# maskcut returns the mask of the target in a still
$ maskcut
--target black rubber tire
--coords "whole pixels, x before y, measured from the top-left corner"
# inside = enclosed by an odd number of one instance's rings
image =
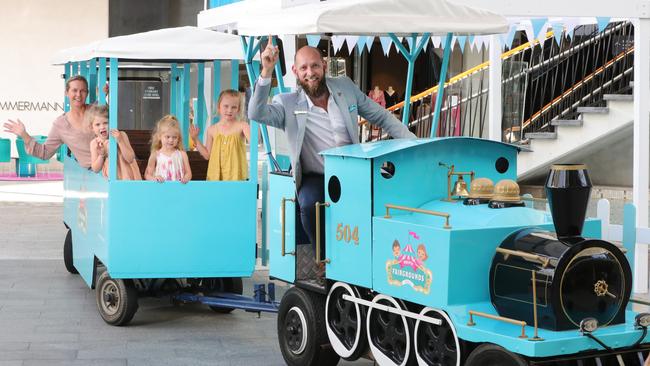
[[[328,366],[338,364],[340,358],[331,347],[326,331],[325,318],[325,299],[323,295],[307,291],[297,287],[293,287],[286,292],[281,301],[277,321],[277,327],[279,346],[286,364],[290,366]],[[300,312],[304,317],[304,322],[300,322],[297,327],[292,321]],[[288,337],[297,335],[304,340],[296,346]]]
[[[64,242],[63,250],[63,254],[64,264],[68,272],[72,274],[79,274],[73,263],[73,259],[72,236],[71,231],[72,230],[68,229]]]
[[[524,358],[505,349],[497,345],[489,343],[485,343],[480,345],[471,352],[465,363],[466,366],[527,366],[528,362]]]
[[[349,294],[345,286],[338,286],[334,284],[325,300],[330,302],[327,310],[329,313],[325,319],[329,324],[326,323],[346,349],[347,353],[351,350],[352,346],[342,339],[346,334],[342,334],[342,328],[348,329],[352,327],[349,323],[355,320],[356,313],[353,303],[342,299],[343,293]],[[361,328],[358,342],[356,347],[352,354],[346,357],[340,356],[347,361],[355,361],[368,352],[368,342],[366,326],[366,315],[367,317],[366,307],[359,305],[359,310],[360,316],[358,317],[356,327]],[[350,285],[355,297],[361,298],[359,291]],[[350,316],[344,319],[345,313]],[[337,322],[342,323],[337,328]]]
[[[131,280],[112,279],[106,270],[98,278],[96,288],[96,301],[99,313],[103,320],[108,324],[118,326],[126,325],[131,321],[138,309],[138,293]],[[110,299],[105,296],[111,296]]]
[[[222,278],[218,279],[217,286],[213,290],[224,292],[234,293],[240,295],[243,293],[243,283],[241,278],[235,277],[233,278]],[[217,313],[226,314],[232,312],[235,308],[230,308],[214,306],[209,306],[211,310]]]

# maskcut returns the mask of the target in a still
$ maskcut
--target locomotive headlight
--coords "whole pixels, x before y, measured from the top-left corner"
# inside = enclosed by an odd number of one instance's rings
[[[581,321],[579,326],[580,328],[580,332],[583,333],[591,333],[595,331],[598,327],[598,320],[594,318],[588,317],[590,318],[585,318]]]
[[[635,327],[639,327],[644,328],[650,326],[650,313],[640,313],[636,315],[635,320]]]

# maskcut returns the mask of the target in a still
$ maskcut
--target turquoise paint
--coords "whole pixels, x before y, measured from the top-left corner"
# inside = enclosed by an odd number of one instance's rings
[[[636,208],[633,203],[628,203],[624,205],[623,228],[623,245],[627,250],[626,256],[628,261],[630,265],[632,274],[636,273],[635,272],[635,259],[636,237]]]
[[[179,110],[178,104],[179,100],[179,92],[178,88],[179,82],[177,79],[179,78],[178,66],[176,63],[172,63],[170,67],[170,114],[176,116]]]
[[[88,87],[89,91],[87,101],[89,103],[95,103],[97,100],[97,92],[98,94],[97,87],[98,87],[97,76],[98,71],[97,68],[97,60],[94,58],[88,62]]]
[[[221,92],[221,61],[215,60],[217,61],[213,61],[213,85],[212,100],[212,111],[209,112],[210,118],[210,124],[213,124],[217,122],[219,118],[218,115],[218,99]]]
[[[235,90],[239,90],[239,60],[231,60],[231,89]]]
[[[107,77],[107,67],[106,58],[100,58],[99,61],[98,80],[99,90],[98,105],[106,105],[106,94],[104,89],[104,85],[106,85]]]
[[[71,76],[75,76],[79,74],[79,63],[77,62],[72,62],[71,65]]]
[[[204,132],[206,116],[206,110],[205,93],[205,63],[198,63],[197,80],[197,102],[194,111],[195,119],[194,123],[199,129],[201,134]]]
[[[408,64],[407,67],[407,75],[404,101],[405,101],[402,113],[402,121],[405,126],[409,123],[410,107],[411,109],[410,100],[412,93],[412,86],[414,75],[414,71],[415,61],[426,43],[429,41],[430,33],[424,33],[419,43],[417,41],[417,34],[411,34],[410,47],[412,48],[408,51],[394,33],[389,33],[389,35],[395,45],[401,53],[406,59]]]
[[[68,79],[73,75],[72,70],[72,64],[69,62],[64,65],[64,88]],[[70,104],[69,99],[66,94],[66,96],[64,96],[64,112],[68,112],[70,109]]]
[[[118,88],[119,84],[118,79],[118,58],[110,58],[110,74],[109,81],[110,79],[109,92],[109,129],[118,129],[118,100]],[[108,176],[111,181],[115,181],[117,178],[117,146],[114,138],[109,138],[109,167]]]
[[[248,37],[248,41],[243,35],[241,38],[242,47],[246,58],[245,63],[250,85],[254,86],[259,74],[259,69],[254,67],[255,66],[251,63],[255,53],[254,51],[255,47],[255,37]],[[268,135],[268,130],[266,124],[261,126],[263,140],[265,148],[265,152],[270,161],[273,157],[273,156]],[[253,138],[253,127],[255,131],[254,137],[257,142],[257,133],[259,124],[251,119],[251,138]],[[275,171],[273,164],[269,164],[272,168]],[[256,47],[259,48],[259,41]],[[254,177],[257,177],[257,173],[255,173]],[[257,159],[257,154],[254,158]]]
[[[289,254],[281,255],[282,226],[281,217],[281,202],[283,198],[290,199],[295,199],[295,183],[292,176],[286,176],[271,173],[269,176],[268,226],[269,258],[270,265],[269,270],[269,275],[287,282],[292,283],[295,281],[295,254]],[[286,253],[295,253],[296,249],[296,236],[295,232],[296,226],[296,207],[294,202],[287,201],[285,215],[285,249]]]
[[[448,33],[445,42],[443,57],[443,61],[441,67],[439,84],[438,89],[434,111],[430,136],[435,137],[437,133],[437,130],[442,102],[444,95],[444,88],[449,61],[451,53],[451,49],[452,33]]]
[[[330,206],[325,209],[326,251],[327,257],[332,261],[327,265],[326,272],[328,278],[337,280],[368,288],[372,288],[372,270],[371,266],[372,252],[372,191],[368,189],[371,185],[371,159],[348,159],[336,156],[325,156],[325,197]],[[333,186],[338,178],[341,188],[340,198],[335,202],[328,187]]]
[[[191,91],[190,90],[190,70],[191,64],[184,64],[181,72],[180,89],[180,106],[177,118],[179,119],[184,147],[187,150],[189,146],[189,112]]]
[[[234,3],[241,1],[242,0],[210,0],[209,3],[209,8],[213,8],[222,6]]]

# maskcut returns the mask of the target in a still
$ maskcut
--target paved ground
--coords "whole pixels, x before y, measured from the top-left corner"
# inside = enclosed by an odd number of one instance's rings
[[[97,313],[93,291],[88,289],[80,277],[66,273],[61,258],[61,250],[65,232],[62,223],[62,207],[60,203],[38,203],[40,193],[46,201],[57,194],[57,186],[19,186],[19,193],[11,193],[14,185],[0,184],[0,366],[65,365],[284,365],[277,343],[275,314],[262,314],[260,318],[255,314],[237,311],[227,315],[215,314],[205,306],[185,305],[177,308],[169,304],[168,299],[141,299],[139,310],[131,324],[125,327],[106,326]],[[266,272],[258,271],[255,275],[255,282],[266,281]],[[30,197],[29,202],[7,202],[2,199],[26,200]],[[252,285],[252,280],[245,280],[245,293]],[[370,361],[359,361],[354,365],[372,365]],[[24,195],[25,190],[34,192]]]

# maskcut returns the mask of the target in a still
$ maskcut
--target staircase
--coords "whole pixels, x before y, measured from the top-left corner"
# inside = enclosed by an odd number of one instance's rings
[[[526,148],[518,156],[518,179],[525,181],[534,181],[544,177],[548,171],[549,164],[560,163],[585,162],[585,158],[594,163],[589,167],[595,176],[591,179],[597,181],[607,180],[607,174],[614,174],[620,163],[616,164],[616,157],[608,153],[608,146],[624,144],[631,144],[633,117],[633,96],[629,94],[604,94],[603,98],[605,106],[587,107],[576,107],[577,117],[574,119],[560,119],[552,120],[551,124],[554,128],[554,132],[535,132],[525,133],[525,138],[530,141]],[[625,160],[624,154],[616,154]]]

